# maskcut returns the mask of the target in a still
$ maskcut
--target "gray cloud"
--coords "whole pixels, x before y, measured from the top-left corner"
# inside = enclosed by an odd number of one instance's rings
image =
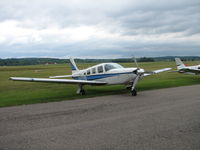
[[[24,0],[17,1],[11,0],[0,1],[0,24],[6,21],[13,20],[18,22],[17,26],[25,32],[28,28],[31,30],[28,35],[19,35],[24,37],[37,33],[38,39],[42,39],[45,41],[35,41],[29,40],[26,42],[18,43],[19,40],[15,40],[16,37],[8,36],[16,42],[10,44],[10,40],[1,42],[1,34],[0,37],[0,57],[40,56],[60,57],[69,55],[80,56],[92,56],[97,57],[100,55],[109,56],[107,57],[117,56],[126,57],[131,56],[127,53],[134,53],[139,56],[184,55],[199,55],[200,47],[200,0],[171,0],[167,1],[151,0],[144,0],[140,1],[134,0],[120,0],[116,1],[112,0],[107,1],[103,0],[94,1],[90,0],[77,0],[73,1],[65,0],[34,0],[36,1]],[[106,33],[104,37],[94,33],[90,37],[80,41],[69,42],[66,38],[69,35],[62,35],[62,31],[63,30],[82,26],[94,27],[103,31],[99,33]],[[55,26],[59,29],[58,33],[50,33],[51,26]],[[107,36],[109,33],[113,37]],[[2,39],[6,39],[8,37],[2,37]],[[47,34],[45,30],[49,31]],[[60,39],[62,37],[65,39]]]

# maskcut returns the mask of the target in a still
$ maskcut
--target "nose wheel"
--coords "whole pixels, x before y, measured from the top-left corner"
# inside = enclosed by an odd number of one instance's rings
[[[134,89],[132,90],[131,91],[132,96],[137,96],[137,91]]]
[[[141,76],[141,74],[138,74],[134,80],[132,84],[131,91],[132,96],[136,96],[137,95],[137,91],[136,91],[135,87],[139,80]]]

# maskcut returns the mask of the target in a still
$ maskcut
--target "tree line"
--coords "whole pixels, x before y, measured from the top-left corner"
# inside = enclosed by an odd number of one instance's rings
[[[7,59],[0,59],[0,66],[12,66],[29,65],[47,64],[62,64],[71,62],[68,60],[70,59],[66,59],[48,58],[9,58]],[[146,57],[136,58],[138,62],[147,62],[164,61],[174,61],[174,58],[177,57],[181,58],[184,61],[193,61],[200,60],[200,57],[198,56],[181,56],[183,57],[175,56],[167,56],[163,57]],[[101,63],[108,62],[125,63],[134,62],[134,59],[132,58],[120,58],[116,59],[76,59],[74,60],[78,63]]]

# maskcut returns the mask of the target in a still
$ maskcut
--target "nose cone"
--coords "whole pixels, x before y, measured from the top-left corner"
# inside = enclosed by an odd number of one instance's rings
[[[141,69],[141,67],[138,71],[138,73],[144,73],[144,69]]]
[[[132,72],[136,74],[140,73],[138,74],[140,74],[144,73],[144,69],[138,68],[132,68]]]

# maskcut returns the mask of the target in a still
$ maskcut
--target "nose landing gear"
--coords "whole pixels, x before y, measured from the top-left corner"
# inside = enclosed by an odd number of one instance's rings
[[[135,89],[131,90],[132,97],[133,96],[137,96],[137,92],[136,89]]]

